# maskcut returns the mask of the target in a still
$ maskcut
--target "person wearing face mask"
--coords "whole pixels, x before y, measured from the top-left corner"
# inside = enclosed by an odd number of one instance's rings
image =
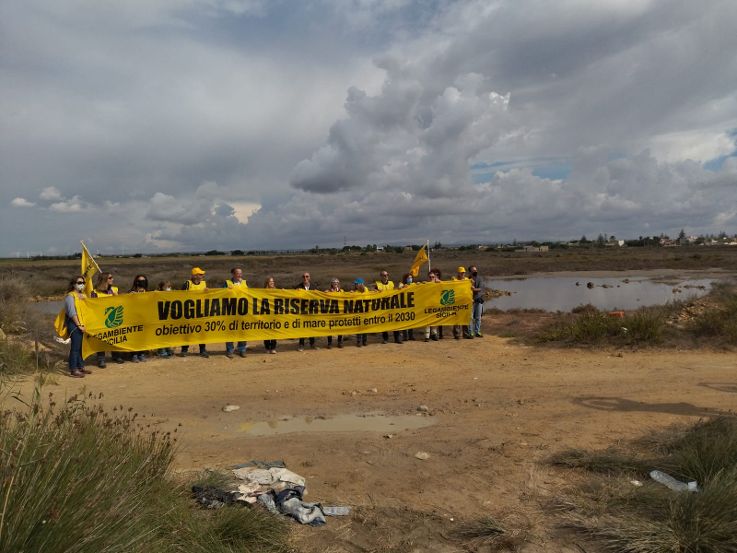
[[[134,279],[129,293],[144,293],[148,291],[148,283],[146,275],[138,274]],[[145,351],[136,351],[138,352],[133,352],[131,360],[133,363],[143,362],[146,360]]]
[[[401,282],[398,285],[398,289],[402,289],[406,287],[414,285],[414,279],[411,273],[407,273],[403,275]],[[408,340],[415,341],[414,333],[414,329],[402,330],[403,340]]]
[[[468,338],[482,338],[481,327],[481,319],[483,312],[484,297],[483,296],[483,285],[482,280],[475,265],[471,265],[469,269],[473,295],[473,306],[472,317],[468,327],[468,334],[463,337]]]
[[[112,274],[108,272],[104,272],[99,274],[93,291],[90,297],[103,297],[107,295],[118,295],[118,287],[113,285],[114,278]],[[97,366],[100,368],[106,368],[106,352],[97,352]],[[122,354],[114,350],[111,355],[114,362],[121,364],[124,362]]]
[[[70,341],[69,365],[70,375],[75,378],[82,378],[87,374],[92,373],[84,365],[84,360],[82,356],[82,343],[85,326],[77,309],[77,301],[87,299],[84,293],[85,285],[85,280],[83,276],[78,276],[70,281],[64,301],[66,327],[69,335]]]
[[[158,356],[162,358],[171,358],[174,354],[173,349],[169,347],[165,348],[161,348],[157,350]],[[172,285],[170,281],[160,281],[157,287],[157,291],[172,291]]]

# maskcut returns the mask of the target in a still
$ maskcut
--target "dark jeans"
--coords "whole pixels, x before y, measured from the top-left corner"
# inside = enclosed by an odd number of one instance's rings
[[[315,338],[310,336],[309,341],[310,346],[314,346],[315,344]],[[299,346],[302,347],[305,345],[305,338],[300,338],[299,341]]]
[[[394,341],[397,343],[401,343],[402,341],[401,331],[394,331],[393,333]],[[388,341],[389,337],[389,335],[388,331],[386,332],[382,332],[382,337],[383,341]]]
[[[338,335],[337,338],[337,343],[340,345],[342,345],[343,341],[343,337],[342,335]],[[331,346],[333,341],[333,337],[332,336],[328,336],[327,339],[327,345],[330,346]]]
[[[199,344],[199,349],[200,353],[202,353],[206,351],[206,345],[204,344]],[[186,345],[181,347],[181,351],[182,353],[186,353],[189,351],[189,347],[190,346]]]
[[[264,345],[267,351],[274,350],[276,350],[277,345],[277,341],[275,340],[264,340]]]
[[[237,342],[237,351],[240,353],[245,353],[247,349],[247,342],[245,341],[241,341]],[[231,353],[234,351],[234,343],[232,342],[226,342],[226,352]]]
[[[67,327],[70,333],[71,345],[70,343],[69,364],[69,368],[70,372],[76,370],[84,368],[84,360],[82,356],[82,349],[83,333],[75,323],[71,319],[67,319]]]

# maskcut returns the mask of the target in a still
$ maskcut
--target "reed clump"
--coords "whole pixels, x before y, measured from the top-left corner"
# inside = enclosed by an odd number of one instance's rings
[[[43,400],[38,389],[33,399],[20,410],[7,410],[0,414],[0,551],[25,551],[97,553],[182,553],[186,552],[221,553],[239,551],[286,552],[286,534],[282,522],[266,513],[245,508],[229,508],[205,514],[195,509],[185,487],[174,484],[169,474],[175,448],[175,434],[158,430],[135,413],[118,407],[109,412],[93,401],[99,398],[74,397],[58,405],[53,396]]]

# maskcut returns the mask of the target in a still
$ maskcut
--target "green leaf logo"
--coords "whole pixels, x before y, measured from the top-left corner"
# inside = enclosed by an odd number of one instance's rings
[[[453,305],[455,302],[455,294],[454,290],[450,289],[451,290],[442,290],[440,298],[440,304],[445,306],[449,305]]]
[[[117,327],[121,325],[123,321],[123,305],[119,306],[115,306],[107,307],[105,310],[106,317],[105,322],[105,326],[108,328],[113,328]]]

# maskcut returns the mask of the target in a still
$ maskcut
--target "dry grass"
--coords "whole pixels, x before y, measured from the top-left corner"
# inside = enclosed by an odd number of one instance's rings
[[[647,450],[629,457],[626,453],[611,451],[603,455],[583,452],[561,454],[554,462],[560,466],[559,458],[573,458],[574,462],[567,464],[586,471],[590,477],[558,501],[563,524],[587,536],[607,551],[638,553],[734,553],[737,549],[737,420],[730,418],[720,418],[707,422],[702,422],[687,430],[676,430],[670,434],[661,433],[652,440],[634,442],[635,447],[649,446]],[[701,489],[696,493],[676,493],[643,476],[643,470],[660,468],[684,480],[697,480]],[[603,464],[610,467],[602,472],[602,463],[586,461],[603,457],[609,459]],[[629,483],[630,478],[643,478],[642,487],[636,487]],[[657,455],[649,461],[643,461],[643,455]]]

